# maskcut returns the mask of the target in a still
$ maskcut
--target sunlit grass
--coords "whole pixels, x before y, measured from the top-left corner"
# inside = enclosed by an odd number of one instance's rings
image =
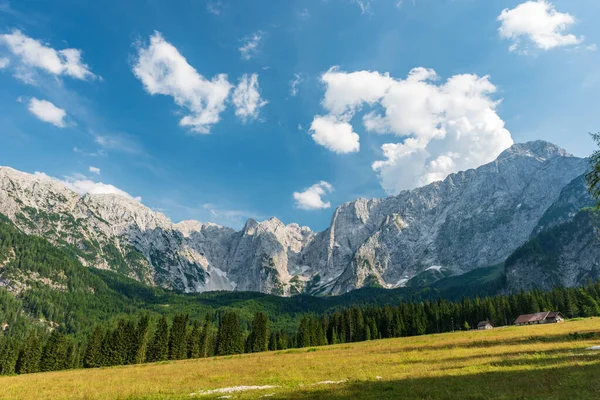
[[[258,398],[267,395],[273,399],[309,399],[316,398],[331,399],[354,398],[387,399],[516,399],[557,399],[561,398],[600,399],[600,353],[584,350],[590,346],[600,344],[600,339],[573,340],[568,337],[569,332],[600,332],[600,317],[550,325],[502,328],[489,331],[461,332],[321,347],[206,359],[88,370],[67,371],[0,378],[0,399],[64,399],[68,398],[95,399],[156,399],[191,398],[192,393],[200,394],[197,398],[217,398],[225,395],[243,399]],[[272,389],[203,395],[202,391],[239,386],[267,386],[277,386]],[[338,383],[314,385],[324,381],[333,381]]]

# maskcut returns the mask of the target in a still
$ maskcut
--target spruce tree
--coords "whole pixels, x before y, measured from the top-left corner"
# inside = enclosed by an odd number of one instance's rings
[[[0,333],[0,354],[0,375],[10,375],[15,373],[15,369],[19,354],[20,344],[18,340],[14,337],[6,337],[2,338],[2,334]]]
[[[268,350],[269,340],[269,322],[268,318],[266,314],[258,311],[255,315],[251,325],[251,330],[247,342],[247,352],[262,352]]]
[[[148,315],[145,315],[140,318],[139,324],[138,322],[137,327],[135,338],[135,352],[134,363],[139,364],[145,362],[147,355],[148,348],[150,335],[150,319]]]
[[[32,330],[29,334],[21,349],[16,365],[16,372],[19,374],[34,373],[39,371],[43,343],[36,331]]]
[[[221,317],[221,319],[217,335],[217,355],[221,356],[223,355],[240,354],[244,352],[244,340],[243,333],[237,312],[231,311],[225,311]]]
[[[311,346],[311,335],[310,330],[309,321],[306,315],[301,320],[298,332],[297,342],[297,346],[300,348],[307,347]]]
[[[68,359],[68,345],[66,337],[54,329],[43,348],[40,363],[40,371],[44,372],[49,371],[56,371],[65,369],[69,366]]]
[[[200,357],[208,357],[211,351],[209,348],[211,342],[212,326],[210,316],[209,314],[206,314],[204,323],[202,328],[202,332],[199,341]]]
[[[199,358],[201,353],[200,350],[201,330],[200,323],[196,320],[195,320],[191,331],[187,339],[187,358]]]
[[[147,362],[154,362],[163,361],[168,359],[169,351],[169,329],[168,322],[164,314],[158,322],[151,344],[148,349]]]
[[[86,350],[84,357],[84,368],[96,368],[104,365],[102,357],[103,332],[101,326],[96,326],[96,327],[89,337]]]
[[[186,344],[187,334],[187,327],[189,319],[189,315],[185,315],[176,315],[173,321],[169,339],[169,359],[174,360],[185,359],[187,356],[187,348]]]

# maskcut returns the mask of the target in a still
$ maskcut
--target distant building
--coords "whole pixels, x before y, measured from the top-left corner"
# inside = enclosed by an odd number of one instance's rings
[[[477,328],[479,330],[486,330],[493,329],[493,325],[488,321],[482,321],[478,323]]]
[[[518,326],[527,325],[537,324],[556,323],[563,322],[564,318],[560,312],[542,312],[538,313],[521,315],[515,320],[514,324]]]

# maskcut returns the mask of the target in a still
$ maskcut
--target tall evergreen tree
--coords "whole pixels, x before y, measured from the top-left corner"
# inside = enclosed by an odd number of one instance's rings
[[[206,314],[204,323],[202,328],[202,332],[199,341],[200,357],[208,357],[210,352],[210,347],[212,331],[212,327],[210,315]]]
[[[101,326],[96,326],[94,330],[89,337],[83,362],[85,368],[96,368],[102,366],[104,363],[102,359],[102,352],[103,332]]]
[[[163,361],[168,359],[169,351],[169,327],[168,322],[164,314],[158,322],[153,338],[148,350],[147,359],[148,362],[152,362]]]
[[[269,340],[269,322],[268,318],[266,314],[258,311],[255,315],[251,325],[251,330],[247,340],[247,352],[260,352],[268,350]]]
[[[194,321],[192,329],[188,336],[187,341],[187,358],[199,358],[201,353],[200,351],[201,329],[200,324],[197,320]]]
[[[56,330],[54,330],[50,335],[46,343],[43,348],[40,363],[40,371],[44,372],[49,371],[56,371],[68,368],[69,367],[68,354],[68,347],[69,345],[65,336]]]
[[[135,352],[134,363],[139,364],[145,362],[147,355],[148,348],[149,344],[150,334],[150,319],[148,315],[143,315],[138,322],[135,337],[135,344],[134,348]]]
[[[174,360],[185,359],[187,356],[187,347],[186,343],[187,335],[187,328],[190,316],[181,314],[175,316],[173,321],[169,339],[169,359]]]
[[[33,373],[39,371],[43,345],[43,341],[36,331],[32,330],[29,334],[21,349],[16,365],[16,372],[20,374]]]
[[[244,352],[244,336],[237,312],[231,311],[226,311],[222,314],[217,336],[217,355],[221,356],[223,355],[240,354]]]

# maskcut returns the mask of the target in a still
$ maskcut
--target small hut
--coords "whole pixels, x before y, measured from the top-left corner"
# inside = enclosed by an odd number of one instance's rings
[[[486,330],[493,329],[493,325],[488,321],[480,321],[477,326],[477,330]]]

